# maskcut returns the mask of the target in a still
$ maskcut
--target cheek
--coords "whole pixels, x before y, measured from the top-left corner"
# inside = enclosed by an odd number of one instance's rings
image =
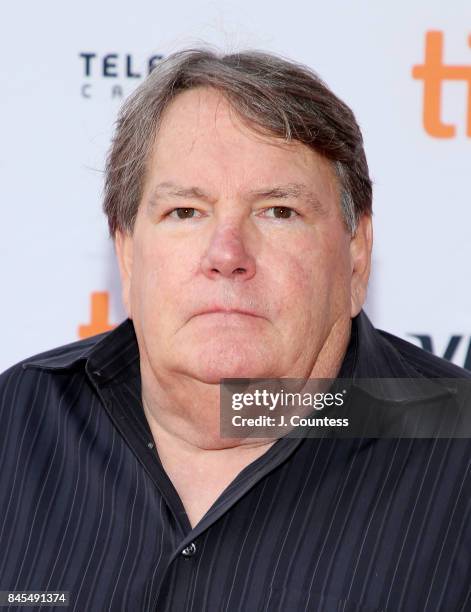
[[[312,304],[318,291],[320,280],[315,271],[317,266],[311,265],[312,257],[302,256],[302,251],[293,252],[285,249],[281,251],[273,252],[267,265],[267,273],[262,275],[269,282],[260,284],[265,286],[264,291],[266,299],[270,302],[269,309],[273,316],[275,325],[283,334],[293,338],[296,332],[305,333],[312,314]]]
[[[343,244],[331,239],[321,241],[310,238],[297,241],[295,250],[287,248],[277,254],[274,258],[273,270],[280,271],[275,276],[275,284],[277,288],[278,295],[286,297],[283,303],[283,311],[292,313],[297,311],[298,321],[316,318],[327,308],[349,305],[349,266],[348,251]]]
[[[159,309],[159,301],[165,295],[166,279],[170,278],[171,262],[164,254],[162,248],[153,241],[147,240],[136,244],[134,250],[131,289],[134,310],[138,307],[141,312],[145,312],[149,308],[154,307],[157,313]]]
[[[159,287],[165,291],[168,286],[172,284],[178,286],[179,280],[181,281],[181,275],[187,264],[184,257],[181,252],[177,252],[175,248],[168,244],[158,236],[154,238],[149,235],[146,239],[139,243],[135,252],[133,271],[139,283],[143,289],[150,289],[154,287]]]
[[[146,321],[153,321],[153,325],[160,322],[178,320],[179,313],[194,297],[195,286],[194,277],[198,266],[191,248],[176,248],[174,243],[170,244],[163,236],[152,236],[147,236],[135,246],[131,290],[134,313],[137,307]]]

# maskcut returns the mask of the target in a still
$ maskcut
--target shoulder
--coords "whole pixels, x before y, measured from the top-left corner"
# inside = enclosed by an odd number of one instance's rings
[[[381,337],[382,341],[398,353],[403,361],[413,368],[422,376],[432,378],[471,378],[471,372],[454,364],[388,332],[378,329],[377,332]]]

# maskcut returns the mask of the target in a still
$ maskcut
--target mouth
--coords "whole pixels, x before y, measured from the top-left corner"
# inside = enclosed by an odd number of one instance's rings
[[[202,315],[211,315],[234,316],[246,316],[260,318],[260,315],[253,311],[244,309],[234,308],[216,307],[212,307],[196,313],[193,317],[196,317]]]

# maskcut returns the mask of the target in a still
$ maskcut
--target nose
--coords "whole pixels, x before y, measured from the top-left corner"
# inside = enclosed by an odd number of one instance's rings
[[[249,280],[254,276],[256,268],[254,257],[248,251],[242,235],[242,230],[237,224],[226,224],[215,229],[211,237],[210,242],[202,260],[202,268],[205,275],[209,278],[213,279],[221,277],[225,277],[234,280]]]

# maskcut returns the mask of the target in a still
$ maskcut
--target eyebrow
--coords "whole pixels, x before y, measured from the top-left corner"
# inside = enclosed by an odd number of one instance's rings
[[[149,198],[149,203],[153,206],[157,203],[158,199],[162,197],[177,199],[184,199],[186,198],[202,200],[210,203],[215,200],[198,187],[194,186],[190,187],[186,187],[180,186],[172,182],[164,182],[157,185]]]
[[[317,212],[322,214],[326,213],[326,207],[321,202],[314,192],[305,185],[298,183],[289,183],[287,184],[251,190],[243,196],[250,201],[269,200],[284,200],[303,199]],[[155,187],[149,199],[150,206],[155,206],[160,198],[163,197],[175,199],[193,199],[205,201],[209,203],[214,203],[216,199],[197,186],[185,187],[168,181],[159,184]]]
[[[249,192],[249,197],[254,200],[267,199],[287,200],[296,199],[304,199],[317,212],[322,213],[326,213],[326,208],[313,191],[309,189],[306,185],[297,183],[289,183],[289,184],[277,186],[272,188],[255,190]]]

